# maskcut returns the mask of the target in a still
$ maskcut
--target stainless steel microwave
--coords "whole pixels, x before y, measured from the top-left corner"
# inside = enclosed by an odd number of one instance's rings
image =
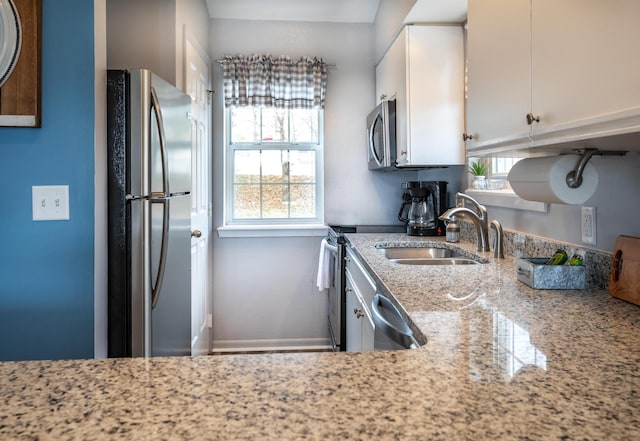
[[[367,117],[368,167],[371,170],[396,169],[396,100],[382,100],[376,107]]]

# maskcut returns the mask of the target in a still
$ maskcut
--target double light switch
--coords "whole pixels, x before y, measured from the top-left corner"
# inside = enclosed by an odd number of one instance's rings
[[[69,220],[69,185],[62,185],[60,186],[32,186],[32,212],[34,221],[57,220]]]

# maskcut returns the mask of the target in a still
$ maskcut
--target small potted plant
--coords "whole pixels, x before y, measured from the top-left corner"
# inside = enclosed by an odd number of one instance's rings
[[[473,181],[472,186],[475,189],[487,189],[487,182],[486,177],[488,170],[488,164],[481,160],[477,160],[472,162],[469,167],[469,171],[473,177]]]

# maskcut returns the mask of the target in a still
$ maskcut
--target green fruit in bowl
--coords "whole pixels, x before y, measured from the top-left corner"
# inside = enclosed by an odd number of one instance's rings
[[[568,264],[572,266],[579,266],[583,265],[583,258],[580,256],[576,254],[570,260],[569,258]]]
[[[558,249],[555,253],[546,263],[548,265],[563,265],[568,260],[568,256],[566,252],[566,251]]]

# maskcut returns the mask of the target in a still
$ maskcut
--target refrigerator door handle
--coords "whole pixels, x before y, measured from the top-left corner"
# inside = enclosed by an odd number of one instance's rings
[[[155,282],[152,286],[151,301],[151,308],[154,309],[158,301],[166,267],[166,258],[168,242],[169,218],[169,200],[164,198],[169,196],[170,192],[169,185],[168,158],[165,141],[164,124],[160,103],[155,88],[151,86],[150,90],[151,100],[151,108],[154,113],[156,122],[162,163],[162,197],[151,197],[151,203],[163,203],[162,233],[160,255],[158,269]]]
[[[160,257],[159,258],[158,270],[155,281],[152,286],[151,301],[151,308],[154,309],[158,301],[164,277],[166,266],[168,242],[170,207],[170,199],[158,197],[160,198],[151,198],[149,202],[163,204],[162,232],[161,241]]]
[[[151,86],[151,107],[154,113],[156,121],[159,138],[160,151],[162,162],[162,186],[163,184],[162,192],[164,196],[169,196],[170,192],[169,185],[168,162],[168,158],[166,150],[164,127],[164,123],[160,103],[155,88]]]

